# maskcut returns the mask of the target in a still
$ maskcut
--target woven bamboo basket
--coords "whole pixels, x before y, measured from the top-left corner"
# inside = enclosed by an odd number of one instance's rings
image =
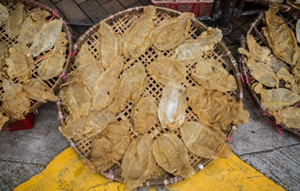
[[[237,85],[238,86],[237,91],[230,94],[239,102],[243,96],[242,91],[242,86],[238,66],[230,51],[226,47],[224,43],[220,41],[216,46],[213,52],[207,57],[213,57],[221,62],[228,71],[235,76]],[[126,29],[138,18],[144,7],[137,7],[123,11],[104,19],[105,22],[111,25],[116,33],[123,34]],[[75,53],[78,52],[83,44],[87,44],[95,58],[100,59],[96,52],[96,42],[99,38],[96,32],[99,28],[99,24],[96,24],[83,34],[74,45],[73,49]],[[137,62],[143,63],[146,66],[160,55],[171,57],[175,50],[161,51],[152,46],[141,56],[135,60],[127,59],[124,64],[125,68]],[[176,177],[165,172],[162,168],[158,168],[151,177],[144,185],[146,186],[167,185],[182,180],[182,177]],[[77,141],[69,139],[70,144],[79,155],[83,158],[87,157],[91,149],[93,137]],[[163,86],[156,82],[148,73],[148,83],[142,95],[152,95],[158,104],[162,93]],[[197,173],[199,171],[212,160],[199,157],[189,152],[189,160]],[[175,17],[179,16],[182,13],[166,8],[156,7],[157,13],[156,23],[166,18]],[[115,165],[105,173],[98,173],[111,180],[119,182],[123,182],[123,178],[121,176],[121,168]],[[207,28],[204,24],[194,19],[193,18],[191,30],[189,32],[189,38],[196,38],[203,31]],[[133,105],[130,101],[122,112],[121,112],[114,118],[117,120],[130,119],[130,113]],[[68,114],[67,109],[62,104],[60,98],[57,103],[61,125],[65,124],[64,120]],[[148,133],[152,133],[155,137],[167,131],[161,128],[159,124],[156,124]],[[190,108],[186,112],[186,120],[199,121]],[[194,85],[196,84],[192,78],[188,74],[186,81],[183,85]],[[237,128],[233,126],[230,131],[224,132],[227,136],[227,141],[230,141],[233,131]],[[132,139],[136,138],[137,134],[131,128],[129,131]],[[69,71],[70,72],[76,69],[77,67],[74,62]],[[188,66],[186,70],[190,75],[192,66]],[[174,133],[180,138],[180,132],[178,128]]]
[[[281,133],[280,129],[282,129],[293,134],[299,138],[300,138],[300,130],[287,128],[286,126],[281,123],[276,123],[274,116],[270,114],[261,102],[260,100],[260,96],[255,93],[251,88],[252,84],[256,82],[256,80],[251,75],[246,66],[246,64],[244,61],[244,57],[245,56],[241,55],[239,61],[243,78],[242,77],[243,85],[247,87],[248,91],[251,96],[253,100],[258,106],[262,112],[262,115],[266,116],[269,120],[270,124],[275,126],[279,132],[280,133]],[[250,26],[250,27],[245,36],[249,35],[249,34],[253,35],[253,36],[260,45],[268,46],[268,43],[262,32],[262,28],[264,25],[263,21],[264,17],[264,12],[261,12],[255,20]],[[296,24],[300,14],[300,11],[292,9],[289,9],[289,11],[279,13],[279,14],[289,28],[291,28],[294,33],[295,33],[296,28]],[[241,45],[244,49],[245,48],[247,47],[247,43],[244,37],[241,41]],[[299,102],[294,105],[296,107],[300,107]],[[279,87],[283,87],[282,83]]]
[[[72,57],[72,36],[70,30],[65,22],[63,24],[63,31],[67,34],[65,39],[68,39],[67,49],[65,53],[66,57],[63,70],[59,76],[52,78],[44,82],[55,92],[58,90],[59,86],[64,79],[67,71],[70,66],[70,62]],[[49,19],[60,19],[61,17],[56,11],[40,3],[30,0],[0,0],[1,4],[7,7],[9,12],[14,11],[16,3],[21,2],[24,4],[25,14],[28,16],[32,9],[36,8],[40,8],[49,12],[52,16],[49,17]],[[11,47],[17,43],[18,36],[13,38],[9,38],[5,31],[4,26],[0,28],[0,37],[1,41],[5,42],[8,47]],[[34,59],[35,67],[32,73],[32,78],[38,77],[37,70],[41,63],[41,58],[46,53],[42,53],[42,54],[38,56],[33,58]],[[29,112],[24,115],[26,116],[31,113],[44,103],[32,100],[31,101],[31,107]],[[0,98],[2,98],[4,91],[2,87],[2,81],[0,81]],[[10,118],[10,120],[5,124],[7,125],[17,121],[17,119]]]

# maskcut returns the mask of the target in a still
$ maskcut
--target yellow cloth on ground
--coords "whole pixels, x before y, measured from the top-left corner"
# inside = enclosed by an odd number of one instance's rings
[[[275,191],[284,189],[238,158],[236,155],[232,154],[229,159],[217,159],[208,164],[201,172],[186,180],[177,183],[168,187],[169,190],[174,191],[180,190],[195,191],[211,191],[215,190],[230,191],[241,190],[245,191],[262,190],[270,190]],[[66,191],[70,190],[75,191],[83,191],[87,190],[91,191],[106,190],[125,190],[125,185],[120,183],[110,182],[105,178],[97,174],[91,173],[88,172],[75,151],[71,148],[68,148],[58,155],[46,168],[43,172],[33,177],[28,181],[18,186],[14,191],[46,191],[51,190]]]

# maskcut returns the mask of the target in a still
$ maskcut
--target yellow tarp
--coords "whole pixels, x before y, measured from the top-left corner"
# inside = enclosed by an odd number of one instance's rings
[[[247,164],[245,163],[236,156],[233,153],[229,159],[218,159],[212,162],[208,165],[199,173],[198,173],[191,178],[168,187],[169,190],[206,191],[227,191],[244,190],[242,191],[270,190],[275,191],[284,189]],[[110,182],[105,178],[97,174],[89,173],[86,169],[78,156],[72,148],[68,148],[56,157],[47,167],[43,172],[35,176],[28,181],[15,188],[16,191],[56,191],[54,190],[63,191],[73,190],[76,191],[83,191],[87,190],[91,191],[106,190],[108,191],[113,190],[124,190],[124,184],[118,183]]]

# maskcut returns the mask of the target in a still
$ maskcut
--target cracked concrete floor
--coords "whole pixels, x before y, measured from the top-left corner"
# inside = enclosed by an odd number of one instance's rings
[[[260,115],[260,112],[252,102],[247,92],[245,92],[245,97],[244,101],[245,107],[250,113],[250,118],[247,124],[240,127],[236,132],[231,143],[234,153],[246,162],[288,190],[299,190],[300,186],[300,141],[287,133],[280,135],[275,128],[270,125],[267,120]],[[14,132],[0,131],[0,191],[11,190],[21,183],[26,181],[43,170],[52,159],[69,145],[65,138],[59,133],[58,129],[59,123],[57,119],[56,103],[48,103],[39,108],[38,113],[35,118],[35,127],[30,130],[18,131]]]

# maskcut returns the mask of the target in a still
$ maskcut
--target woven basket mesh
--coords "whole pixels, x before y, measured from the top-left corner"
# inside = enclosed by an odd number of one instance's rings
[[[259,106],[261,110],[263,115],[268,117],[270,121],[270,123],[291,133],[300,138],[300,130],[288,128],[284,125],[282,123],[278,124],[276,124],[276,120],[275,120],[274,116],[267,112],[267,110],[261,102],[260,97],[260,95],[256,94],[252,89],[251,87],[253,83],[258,82],[251,75],[246,66],[246,63],[244,63],[244,57],[245,56],[241,55],[240,60],[241,70],[243,71],[242,74],[245,78],[245,86],[247,86],[247,88],[251,96],[255,103]],[[266,39],[264,35],[263,34],[262,29],[265,25],[263,21],[264,17],[264,12],[261,12],[254,22],[251,24],[249,29],[247,32],[246,36],[248,35],[252,35],[255,39],[258,44],[269,47]],[[278,14],[284,21],[289,28],[295,33],[296,28],[296,24],[300,14],[300,11],[296,10],[291,10],[289,11],[284,13],[280,13]],[[244,38],[243,40],[242,38],[241,44],[243,48],[247,48],[247,43]],[[298,102],[293,106],[300,107]],[[280,83],[280,87],[284,87],[284,85]]]
[[[235,61],[225,45],[221,41],[215,48],[206,58],[213,57],[219,61],[230,73],[235,75],[239,89],[235,92],[231,93],[238,101],[242,95],[242,87],[239,79],[239,75],[237,65]],[[142,9],[142,7],[137,7],[139,8],[124,11],[104,20],[113,27],[114,31],[122,35],[130,25],[138,19]],[[138,62],[142,63],[145,67],[155,60],[159,56],[171,57],[175,50],[161,51],[152,46],[142,55],[137,60],[127,59],[126,58],[124,71]],[[78,52],[83,44],[87,44],[89,49],[96,59],[100,59],[97,50],[96,45],[99,38],[98,34],[94,32],[99,29],[99,23],[88,30],[74,45],[74,51]],[[181,177],[174,177],[173,175],[169,174],[157,165],[157,169],[149,180],[145,185],[153,185],[166,184],[166,182],[171,183],[181,180]],[[147,77],[148,83],[142,95],[143,96],[151,95],[155,99],[157,106],[161,97],[164,86],[162,84],[158,83],[147,73]],[[87,157],[91,150],[91,145],[92,141],[95,137],[78,140],[69,140],[71,144],[81,157]],[[168,9],[157,7],[157,16],[155,21],[157,24],[161,21],[167,18],[177,16],[181,13]],[[206,30],[206,26],[194,19],[193,22],[188,39],[197,38],[202,31]],[[133,102],[128,102],[124,110],[115,117],[114,121],[127,120],[131,121],[131,110],[133,106]],[[198,165],[206,165],[210,160],[195,155],[189,152],[189,161],[194,168],[198,171],[199,170]],[[106,173],[99,173],[116,181],[124,181],[121,177],[121,170],[119,166],[115,165]],[[152,126],[148,133],[153,135],[154,139],[163,133],[168,132],[168,129],[163,129],[158,121],[157,124]],[[183,85],[188,86],[195,86],[196,82],[190,77],[191,70],[194,66],[194,64],[186,66],[186,70],[188,75]],[[199,121],[193,112],[191,108],[186,109],[186,121]],[[65,107],[58,104],[59,113],[65,115],[69,113]],[[129,132],[132,140],[139,136],[139,135],[134,132],[133,128],[130,128]],[[182,141],[179,129],[171,132],[178,136]],[[77,69],[76,60],[69,70],[70,71]],[[224,132],[229,138],[232,134],[232,130]],[[63,126],[64,124],[64,119],[60,119]]]
[[[21,2],[25,5],[24,7],[26,16],[27,16],[31,13],[34,8],[40,8],[47,11],[52,14],[57,12],[42,4],[32,1],[18,0],[10,1],[0,0],[1,4],[7,7],[7,8],[10,14],[15,8],[16,3]],[[63,27],[63,31],[66,32],[66,39],[68,39],[67,49],[65,53],[66,57],[65,63],[64,66],[64,71],[67,71],[69,66],[70,66],[71,54],[68,53],[72,52],[72,37],[66,24],[64,22]],[[3,25],[1,28],[0,26],[0,37],[1,41],[6,43],[6,44],[9,48],[18,43],[17,38],[19,37],[17,36],[13,38],[8,37],[8,36]],[[58,88],[59,86],[62,81],[62,79],[58,76],[45,81],[44,82],[55,92]],[[46,53],[44,52],[38,56],[33,58],[34,60],[34,66],[35,66],[32,72],[32,78],[36,78],[38,77],[37,70],[41,63],[40,57],[44,57],[42,56]],[[31,100],[31,106],[30,111],[26,114],[24,115],[27,115],[38,108],[42,103],[37,101]],[[2,86],[2,82],[0,79],[0,99],[2,99],[4,91]],[[11,118],[7,124],[11,123],[16,121],[16,119]],[[51,18],[57,18],[57,19],[61,18],[60,16],[56,15],[56,16]],[[18,80],[16,79],[13,81],[17,82]]]

